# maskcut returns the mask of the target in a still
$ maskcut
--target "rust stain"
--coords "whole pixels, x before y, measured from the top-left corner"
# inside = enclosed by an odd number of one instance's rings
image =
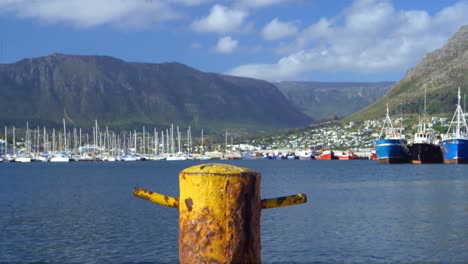
[[[192,210],[192,208],[193,202],[191,198],[187,198],[186,200],[185,198],[185,203],[189,212],[193,211]]]

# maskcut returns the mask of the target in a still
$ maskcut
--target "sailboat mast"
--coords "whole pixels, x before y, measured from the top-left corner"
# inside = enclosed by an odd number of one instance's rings
[[[64,139],[64,151],[67,152],[67,141],[66,137],[67,137],[66,133],[66,129],[65,118],[63,118],[63,123]]]
[[[177,127],[177,133],[178,149],[178,153],[182,152],[181,151],[180,142],[182,141],[180,141],[181,139],[179,127],[177,125],[176,129]]]
[[[7,154],[8,150],[8,142],[7,133],[8,129],[7,131],[7,126],[5,126],[5,155]]]
[[[162,129],[161,134],[161,154],[165,154],[166,153],[165,146],[164,132]],[[166,140],[167,142],[167,139]]]
[[[26,122],[26,128],[27,126],[26,134],[26,138],[25,136],[26,142],[26,152],[29,153],[30,151],[30,147],[29,147],[30,145],[29,140],[30,142],[29,136],[30,132],[29,134],[29,129],[28,122]]]
[[[156,155],[157,153],[158,139],[158,135],[155,127],[154,130],[154,150],[153,154]]]
[[[204,152],[204,135],[203,131],[204,132],[202,128],[201,133],[201,153],[203,156]]]
[[[13,125],[13,155],[16,155],[16,148],[15,144],[16,146],[15,135],[15,128]]]

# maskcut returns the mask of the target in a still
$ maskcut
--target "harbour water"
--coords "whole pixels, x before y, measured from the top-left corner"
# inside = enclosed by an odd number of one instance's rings
[[[221,161],[262,172],[261,197],[268,198],[303,192],[309,196],[307,204],[262,211],[261,227],[262,259],[263,263],[355,262],[468,262],[468,166],[438,164],[417,166],[408,164],[386,165],[367,160],[343,161],[259,160],[251,161]],[[178,233],[178,210],[150,203],[132,196],[132,188],[137,186],[178,197],[178,173],[185,168],[200,163],[192,161],[178,162],[149,162],[41,163],[20,164],[0,162],[0,262],[154,262],[173,263],[178,261],[177,237]]]

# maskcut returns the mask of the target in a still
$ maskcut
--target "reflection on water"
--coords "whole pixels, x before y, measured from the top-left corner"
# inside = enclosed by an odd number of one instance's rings
[[[303,192],[308,194],[308,204],[262,211],[261,231],[262,245],[262,261],[267,262],[460,262],[468,260],[468,202],[468,166],[431,165],[427,166],[397,165],[384,165],[369,161],[225,161],[262,172],[261,195],[263,199]],[[178,261],[177,240],[178,211],[174,209],[160,206],[132,197],[132,187],[139,186],[178,197],[178,173],[195,162],[143,162],[134,163],[6,164],[0,164],[0,262],[34,261],[63,262],[127,262],[154,261],[174,263]]]

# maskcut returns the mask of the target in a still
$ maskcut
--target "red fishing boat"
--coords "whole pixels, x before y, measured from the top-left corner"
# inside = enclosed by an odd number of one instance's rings
[[[316,160],[329,160],[336,159],[336,157],[334,155],[333,151],[325,149],[322,149],[320,152],[320,154],[316,156],[315,157]]]
[[[341,154],[337,155],[338,159],[341,160],[354,160],[358,159],[358,157],[354,152],[350,151],[351,152],[342,152]]]

